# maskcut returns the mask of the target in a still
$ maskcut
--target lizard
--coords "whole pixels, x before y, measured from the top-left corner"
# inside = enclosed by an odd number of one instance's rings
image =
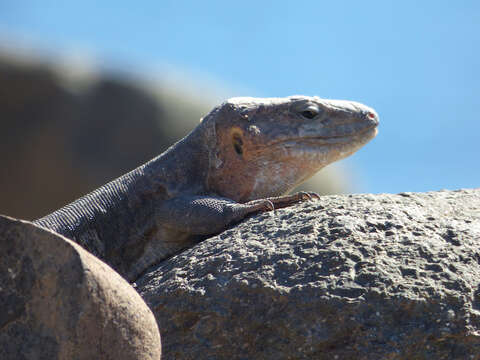
[[[189,134],[152,160],[54,212],[32,222],[37,225],[54,231],[76,242],[107,263],[129,281],[133,282],[150,267],[196,243],[201,239],[221,232],[252,214],[289,206],[298,202],[318,197],[315,193],[302,192],[286,195],[294,188],[326,165],[350,155],[377,135],[378,114],[371,108],[357,102],[338,100],[330,100],[306,96],[291,96],[283,98],[261,98],[241,97],[231,98],[211,110]]]

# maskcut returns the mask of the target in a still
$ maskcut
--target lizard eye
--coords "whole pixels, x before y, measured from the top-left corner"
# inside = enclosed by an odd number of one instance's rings
[[[303,117],[310,119],[313,119],[316,115],[316,113],[310,110],[306,110],[301,113]]]
[[[243,153],[243,141],[241,136],[237,133],[234,133],[232,137],[232,143],[236,153],[239,155],[242,155]]]
[[[311,119],[315,118],[319,113],[319,109],[313,106],[309,106],[308,108],[304,110],[300,113],[304,118]]]

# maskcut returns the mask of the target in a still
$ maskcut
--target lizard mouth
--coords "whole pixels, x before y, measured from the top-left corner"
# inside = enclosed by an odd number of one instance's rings
[[[291,137],[275,141],[269,144],[269,146],[284,146],[288,147],[293,146],[298,146],[298,144],[303,144],[313,146],[337,145],[341,145],[356,144],[360,142],[364,144],[372,139],[377,135],[378,131],[377,126],[373,126],[362,130],[355,133],[344,135],[322,136]]]

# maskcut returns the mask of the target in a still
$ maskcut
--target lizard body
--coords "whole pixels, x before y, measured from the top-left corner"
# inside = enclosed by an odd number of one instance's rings
[[[294,96],[285,98],[233,98],[214,108],[191,133],[154,159],[62,208],[34,222],[38,225],[55,231],[75,241],[109,264],[129,281],[133,281],[149,267],[193,244],[202,236],[218,233],[252,213],[290,205],[314,196],[303,193],[284,195],[327,164],[352,154],[376,135],[378,118],[374,110],[359,103],[321,99],[317,97]]]

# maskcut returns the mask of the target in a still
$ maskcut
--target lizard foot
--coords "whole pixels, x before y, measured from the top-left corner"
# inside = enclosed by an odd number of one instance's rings
[[[287,207],[295,204],[300,202],[312,200],[317,200],[321,197],[317,193],[313,192],[298,192],[291,195],[287,195],[278,197],[274,197],[266,199],[270,201],[274,205],[275,209]]]

